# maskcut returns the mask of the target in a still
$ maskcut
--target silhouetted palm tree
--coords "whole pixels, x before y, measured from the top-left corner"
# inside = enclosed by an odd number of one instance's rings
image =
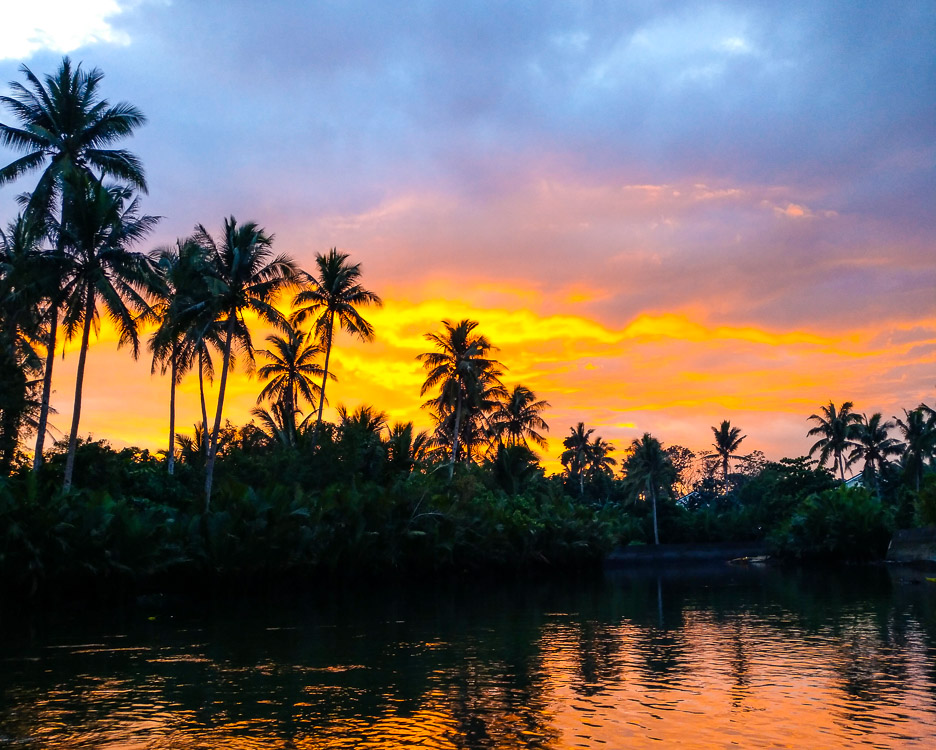
[[[222,364],[217,407],[206,458],[205,485],[205,511],[209,510],[215,461],[228,373],[232,358],[232,352],[240,326],[241,336],[238,342],[249,363],[253,360],[252,342],[242,315],[248,310],[269,323],[284,329],[286,321],[273,304],[282,290],[297,281],[298,271],[292,259],[284,255],[272,256],[272,238],[254,222],[239,225],[234,217],[225,219],[220,240],[216,241],[201,224],[196,227],[195,239],[208,252],[216,286],[212,304],[223,329],[223,341]]]
[[[257,373],[260,380],[270,380],[258,396],[258,403],[265,400],[282,402],[285,424],[291,443],[295,443],[296,429],[296,414],[300,412],[299,402],[302,398],[314,406],[316,398],[320,396],[320,386],[313,380],[324,376],[324,368],[315,362],[325,349],[296,327],[289,326],[285,337],[274,334],[267,337],[270,348],[259,352],[269,361],[258,369]]]
[[[451,454],[449,468],[450,477],[459,458],[459,443],[462,435],[463,419],[466,412],[472,415],[493,404],[493,399],[502,391],[500,363],[488,357],[495,349],[485,337],[474,333],[478,322],[465,319],[456,324],[442,320],[444,329],[440,334],[430,333],[425,335],[426,339],[437,346],[438,351],[423,353],[417,356],[428,373],[420,392],[421,397],[436,388],[440,389],[438,395],[423,405],[428,408],[434,409],[442,429],[446,429],[451,415]]]
[[[429,436],[427,432],[423,431],[416,432],[412,422],[405,423],[395,423],[389,430],[385,443],[388,463],[391,470],[401,473],[410,473],[419,461],[423,460],[429,447]]]
[[[630,454],[624,464],[625,480],[632,486],[651,500],[653,519],[654,543],[659,545],[657,502],[659,494],[667,492],[675,479],[675,471],[668,456],[657,439],[646,433],[639,439],[635,439],[630,446]]]
[[[812,414],[807,420],[817,422],[817,426],[807,432],[808,436],[822,436],[809,450],[810,457],[819,450],[819,465],[823,466],[832,458],[833,468],[839,471],[841,480],[845,481],[845,452],[852,450],[858,445],[854,440],[860,416],[852,411],[853,405],[850,401],[842,403],[841,408],[837,410],[834,404],[830,401],[829,406],[821,406],[821,414]]]
[[[44,307],[49,293],[47,281],[50,277],[50,258],[39,249],[43,234],[41,225],[21,214],[9,226],[6,232],[0,229],[0,384],[0,474],[7,472],[11,467],[18,444],[20,432],[27,422],[32,402],[31,392],[34,388],[34,377],[42,371],[42,359],[35,344],[43,338]]]
[[[586,430],[584,422],[579,422],[576,427],[570,429],[570,435],[563,440],[564,450],[560,457],[560,461],[565,468],[568,477],[572,480],[578,480],[581,495],[584,495],[584,484],[586,470],[589,462],[591,449],[591,438],[594,428]]]
[[[70,185],[65,194],[63,213],[65,224],[56,228],[64,238],[63,246],[71,261],[71,276],[64,292],[65,307],[64,324],[66,335],[69,339],[81,331],[81,342],[77,372],[74,407],[65,468],[64,490],[71,487],[80,416],[83,381],[91,328],[99,325],[99,302],[119,334],[118,345],[130,344],[134,358],[139,352],[138,319],[152,314],[145,296],[155,283],[155,271],[149,257],[128,249],[148,234],[158,221],[157,217],[139,215],[139,205],[129,188],[118,186],[106,187],[87,175],[76,173],[68,177]]]
[[[615,447],[598,436],[591,440],[594,429],[586,429],[584,423],[580,422],[576,427],[570,429],[570,435],[563,440],[564,450],[559,459],[562,463],[570,480],[578,480],[580,495],[584,495],[584,486],[586,478],[592,480],[601,474],[610,474],[617,461],[609,455]]]
[[[617,460],[609,455],[615,450],[614,445],[609,443],[597,435],[588,447],[589,460],[588,458],[588,471],[590,479],[594,479],[603,474],[610,476],[613,474],[613,467],[617,465]]]
[[[904,410],[905,420],[896,419],[896,424],[902,435],[904,445],[902,450],[904,470],[906,474],[913,482],[915,489],[919,492],[926,466],[933,463],[936,458],[936,418],[928,408],[921,406],[911,411]]]
[[[548,425],[540,415],[550,405],[544,400],[537,400],[535,394],[526,386],[518,385],[499,400],[490,420],[493,429],[498,440],[504,439],[506,446],[527,445],[528,439],[544,450],[547,445],[546,439],[536,430],[549,431]]]
[[[724,420],[717,429],[713,425],[712,429],[715,439],[713,444],[714,452],[705,457],[719,459],[722,469],[725,492],[729,491],[729,460],[743,458],[735,453],[746,435],[741,435],[741,429],[737,427],[731,427],[729,420]]]
[[[386,449],[381,437],[383,430],[387,428],[387,414],[369,405],[361,405],[351,413],[343,406],[339,406],[337,410],[340,421],[338,429],[339,441],[339,455],[344,463],[354,487],[356,475],[360,474],[369,479],[376,479],[386,457]]]
[[[185,373],[197,362],[201,365],[200,351],[206,344],[203,337],[194,333],[201,330],[194,322],[200,317],[191,313],[196,306],[208,304],[210,293],[207,278],[210,272],[207,255],[202,247],[191,238],[177,240],[174,246],[158,250],[151,254],[159,276],[159,283],[153,291],[155,300],[152,307],[160,325],[150,337],[149,347],[153,354],[151,373],[159,369],[164,375],[168,369],[170,376],[170,400],[169,449],[167,455],[167,470],[170,475],[174,473],[175,449],[175,403],[176,387]],[[217,345],[217,326],[208,328],[207,336]],[[203,410],[203,421],[207,418]]]
[[[75,173],[96,174],[99,180],[106,176],[114,177],[146,193],[146,184],[143,170],[138,158],[126,150],[108,148],[146,122],[143,114],[132,105],[122,102],[113,106],[100,97],[98,89],[104,74],[98,69],[83,71],[80,64],[73,68],[69,57],[64,57],[57,71],[41,80],[24,64],[20,68],[26,79],[26,85],[10,81],[11,96],[0,96],[0,103],[13,112],[19,122],[18,127],[0,123],[0,144],[25,154],[0,170],[0,186],[36,170],[43,170],[38,183],[29,200],[28,213],[35,219],[45,223],[57,200],[63,209],[62,193],[68,188],[69,176]],[[50,304],[42,392],[33,469],[41,466],[48,415],[60,299],[53,299]],[[61,252],[63,239],[60,231],[56,249]],[[64,214],[59,215],[60,228],[66,224]],[[59,286],[64,286],[65,280],[59,278]]]
[[[845,466],[849,467],[858,462],[863,461],[862,474],[866,485],[880,495],[878,477],[883,472],[891,457],[900,456],[901,447],[898,441],[888,435],[888,431],[896,426],[892,421],[882,421],[882,413],[875,413],[869,418],[863,414],[858,419],[854,436],[854,445]]]
[[[314,331],[317,339],[324,344],[325,359],[319,396],[319,406],[313,437],[314,447],[323,413],[326,383],[329,376],[329,366],[336,324],[339,328],[364,341],[373,340],[373,327],[361,315],[358,308],[374,305],[379,308],[382,304],[380,297],[360,284],[361,265],[348,263],[348,254],[338,252],[335,247],[326,254],[317,253],[315,261],[317,269],[316,275],[309,277],[310,287],[300,291],[293,300],[294,311],[289,319],[295,324],[301,323],[310,317],[315,319]]]

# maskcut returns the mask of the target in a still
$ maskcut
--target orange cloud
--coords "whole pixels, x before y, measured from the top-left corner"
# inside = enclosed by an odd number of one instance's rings
[[[622,449],[641,432],[650,431],[665,441],[703,449],[710,442],[709,426],[728,417],[749,435],[745,448],[758,448],[775,457],[804,452],[808,447],[805,418],[827,399],[854,401],[859,411],[883,410],[887,416],[933,396],[932,366],[936,358],[936,319],[865,327],[832,337],[805,330],[771,330],[750,326],[711,325],[698,310],[639,315],[618,329],[581,315],[542,313],[548,302],[536,289],[505,290],[489,285],[460,286],[455,299],[420,298],[413,289],[403,297],[387,294],[385,307],[366,313],[376,330],[376,341],[368,345],[339,335],[331,361],[339,382],[329,385],[330,418],[338,404],[373,403],[398,421],[414,420],[423,429],[431,424],[419,394],[425,373],[415,355],[430,348],[424,334],[439,330],[441,319],[477,319],[481,329],[500,349],[497,356],[508,368],[504,378],[508,384],[523,382],[552,404],[545,417],[552,427],[546,465],[557,471],[562,437],[580,420]],[[92,432],[120,444],[131,443],[161,449],[166,440],[168,404],[167,378],[149,375],[149,361],[132,362],[128,352],[116,350],[114,333],[105,327],[89,354],[81,434]],[[262,385],[240,368],[230,377],[224,415],[236,423],[245,422]],[[69,346],[64,360],[56,360],[54,405],[59,411],[53,422],[62,429],[69,423],[77,353]],[[177,419],[183,431],[200,418],[196,376],[188,375],[179,389]],[[494,296],[504,305],[484,306],[476,302]],[[214,386],[209,395],[209,415],[214,415]],[[257,327],[254,336],[259,347],[265,333]]]

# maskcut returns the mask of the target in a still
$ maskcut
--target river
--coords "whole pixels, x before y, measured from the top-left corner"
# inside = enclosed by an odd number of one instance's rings
[[[902,574],[876,567],[830,572],[710,566],[680,569],[623,571],[573,581],[428,584],[406,588],[362,588],[288,596],[178,602],[151,601],[128,608],[89,610],[71,606],[0,619],[0,746],[25,749],[106,748],[110,750],[373,748],[780,748],[936,747],[936,582],[902,582]]]

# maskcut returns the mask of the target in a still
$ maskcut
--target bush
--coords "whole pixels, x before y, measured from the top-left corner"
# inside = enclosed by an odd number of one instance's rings
[[[784,558],[846,561],[864,561],[883,558],[893,530],[893,515],[865,488],[840,487],[808,495],[795,509],[791,518],[770,535],[769,542],[774,553]]]

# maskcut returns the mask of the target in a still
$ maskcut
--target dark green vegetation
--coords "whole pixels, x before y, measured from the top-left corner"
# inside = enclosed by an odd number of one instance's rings
[[[12,96],[0,98],[18,124],[0,124],[0,143],[24,155],[0,170],[0,185],[39,172],[34,191],[20,197],[20,214],[0,236],[0,568],[6,586],[25,593],[82,582],[129,590],[156,583],[322,575],[424,575],[450,571],[578,567],[598,563],[614,544],[767,540],[784,556],[855,560],[880,558],[893,527],[931,521],[936,443],[936,414],[923,404],[892,423],[852,412],[850,401],[812,416],[819,465],[804,458],[773,463],[737,451],[746,437],[726,420],[714,432],[713,452],[699,456],[647,434],[631,443],[617,475],[614,447],[580,422],[563,441],[563,475],[547,477],[531,447],[544,447],[546,402],[523,384],[505,385],[506,368],[474,320],[443,321],[439,332],[426,334],[424,405],[435,426],[429,434],[408,423],[391,423],[378,407],[339,408],[336,424],[322,419],[330,381],[337,380],[330,358],[340,331],[368,342],[375,334],[364,313],[382,300],[362,284],[362,268],[336,249],[316,256],[314,274],[274,249],[273,236],[257,223],[226,218],[215,235],[201,225],[170,247],[138,252],[157,219],[141,213],[139,195],[146,187],[141,163],[127,150],[111,148],[145,122],[130,104],[111,105],[99,97],[100,70],[83,71],[65,59],[56,73],[41,80],[24,66],[25,85],[12,83]],[[79,439],[83,378],[90,340],[103,315],[136,357],[147,343],[153,369],[169,375],[167,452],[157,455]],[[62,337],[81,341],[71,426],[66,438],[46,450],[54,352]],[[240,428],[223,421],[228,375],[237,362],[263,380],[253,422]],[[202,417],[191,436],[176,434],[175,387],[191,371],[198,372]],[[267,349],[257,349],[247,317],[272,327]],[[218,376],[218,397],[210,419],[203,383]],[[861,469],[863,487],[840,487],[848,468]],[[821,467],[831,461],[838,479]],[[26,443],[36,436],[31,460]]]

